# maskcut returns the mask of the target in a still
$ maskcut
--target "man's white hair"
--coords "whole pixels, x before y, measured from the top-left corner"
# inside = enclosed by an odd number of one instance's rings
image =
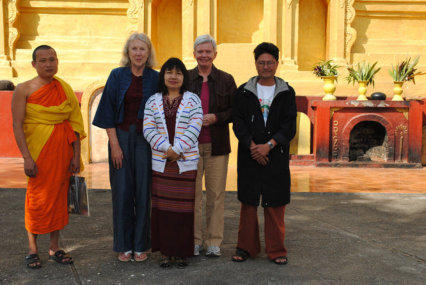
[[[195,52],[196,47],[201,44],[209,42],[212,44],[214,52],[216,52],[217,46],[216,42],[213,37],[212,37],[208,34],[204,34],[206,35],[201,35],[196,38],[194,42],[194,50]]]

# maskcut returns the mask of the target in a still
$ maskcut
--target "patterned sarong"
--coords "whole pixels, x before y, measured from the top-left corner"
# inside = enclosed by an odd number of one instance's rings
[[[185,257],[192,256],[194,251],[194,208],[196,171],[189,171],[179,174],[179,169],[176,162],[167,162],[164,173],[153,171],[152,178],[152,205],[151,228],[151,234],[152,252],[159,251],[166,256]]]

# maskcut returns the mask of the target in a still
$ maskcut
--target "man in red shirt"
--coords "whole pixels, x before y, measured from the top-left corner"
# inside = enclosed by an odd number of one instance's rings
[[[189,71],[189,91],[195,93],[200,96],[204,115],[203,120],[203,126],[199,138],[199,147],[200,157],[196,184],[194,236],[195,242],[194,255],[198,255],[203,248],[202,215],[202,179],[205,175],[206,197],[206,227],[204,243],[207,247],[206,255],[216,257],[221,255],[220,248],[223,239],[224,219],[224,199],[229,155],[230,151],[229,126],[231,119],[231,110],[232,96],[236,89],[234,78],[229,74],[217,68],[212,64],[217,54],[215,40],[208,34],[197,37],[194,43],[194,56],[197,61],[198,66]]]

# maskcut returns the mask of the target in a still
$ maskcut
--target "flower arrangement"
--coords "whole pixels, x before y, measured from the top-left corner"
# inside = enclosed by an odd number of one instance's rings
[[[326,60],[328,61],[323,61],[319,62],[315,67],[314,65],[313,73],[318,77],[337,77],[338,75],[338,73],[337,68],[341,67],[337,65],[332,62],[332,60]]]
[[[396,66],[392,65],[392,67],[389,71],[389,73],[392,77],[394,82],[405,82],[412,81],[415,85],[415,76],[423,74],[423,73],[417,71],[417,69],[415,68],[419,61],[420,56],[418,56],[412,61],[411,62],[411,58],[406,59],[401,62],[399,62]]]
[[[351,66],[347,68],[349,72],[348,77],[347,75],[346,80],[350,83],[355,84],[355,82],[366,82],[366,85],[372,84],[374,87],[374,75],[382,68],[378,67],[376,69],[377,61],[373,64],[368,63],[364,61],[356,64],[355,68],[351,67]]]

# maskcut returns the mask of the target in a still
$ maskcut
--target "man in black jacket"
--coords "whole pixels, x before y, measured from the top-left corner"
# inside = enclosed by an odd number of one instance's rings
[[[297,114],[294,89],[287,84],[284,80],[275,76],[278,65],[279,51],[273,43],[261,43],[254,49],[255,63],[258,75],[239,87],[235,95],[233,111],[233,129],[239,141],[238,150],[238,198],[241,203],[241,208],[237,250],[232,260],[238,262],[244,261],[249,257],[255,257],[260,251],[259,229],[257,215],[257,209],[261,198],[264,209],[265,229],[265,245],[268,258],[276,264],[283,265],[288,262],[286,249],[284,245],[285,230],[284,219],[285,207],[290,201],[289,145],[296,132],[296,120]]]

